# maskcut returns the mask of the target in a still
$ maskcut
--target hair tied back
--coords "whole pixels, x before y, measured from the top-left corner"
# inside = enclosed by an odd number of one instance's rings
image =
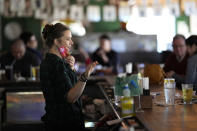
[[[52,24],[46,24],[42,32],[44,39],[46,40],[50,35],[53,31],[54,25]]]

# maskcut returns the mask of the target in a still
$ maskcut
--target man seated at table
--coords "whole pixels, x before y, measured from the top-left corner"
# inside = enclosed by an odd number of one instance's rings
[[[40,62],[39,58],[35,56],[35,55],[28,51],[27,51],[24,43],[21,39],[17,39],[12,43],[10,51],[5,54],[3,54],[0,58],[1,68],[4,69],[5,69],[6,66],[12,66],[14,71],[21,74],[21,76],[26,77],[30,77],[31,74],[30,69],[31,66],[39,66]]]
[[[186,39],[187,50],[189,54],[189,58],[187,64],[186,75],[183,77],[175,73],[172,73],[171,77],[175,78],[176,83],[185,84],[193,84],[193,85],[196,89],[197,85],[197,70],[196,72],[197,66],[197,35],[192,35]]]
[[[101,35],[99,39],[100,45],[100,47],[93,53],[92,58],[91,56],[92,61],[98,61],[101,66],[102,64],[102,68],[97,70],[97,73],[106,75],[110,75],[117,74],[118,72],[118,55],[116,51],[115,53],[115,51],[111,49],[111,41],[110,37],[104,34],[105,35]]]
[[[172,44],[173,48],[173,52],[167,59],[164,66],[164,70],[166,74],[167,77],[171,76],[172,72],[176,72],[174,73],[184,76],[186,73],[187,61],[189,56],[187,52],[186,42],[185,41],[185,37],[182,35],[178,34],[173,38],[173,42]]]

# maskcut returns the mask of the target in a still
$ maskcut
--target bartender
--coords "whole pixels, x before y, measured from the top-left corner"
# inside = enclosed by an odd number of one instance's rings
[[[69,130],[67,129],[75,130],[79,130],[81,131],[85,129],[84,124],[84,120],[82,112],[82,106],[80,101],[80,97],[85,87],[87,81],[89,77],[97,63],[96,61],[89,65],[84,73],[80,75],[79,79],[78,79],[74,68],[75,58],[69,53],[73,45],[72,36],[70,29],[66,26],[60,23],[58,23],[54,25],[47,24],[44,28],[42,33],[43,37],[46,41],[46,45],[49,47],[49,51],[46,55],[45,59],[42,62],[40,68],[40,75],[41,85],[45,100],[46,105],[45,108],[46,114],[41,118],[44,122],[45,128],[46,131],[52,131]]]

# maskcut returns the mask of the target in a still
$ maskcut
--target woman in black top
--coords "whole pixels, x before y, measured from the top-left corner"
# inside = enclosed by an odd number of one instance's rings
[[[49,52],[46,54],[46,58],[42,62],[40,66],[40,77],[41,83],[46,105],[45,108],[46,114],[41,118],[44,122],[46,131],[63,130],[69,129],[84,130],[84,122],[80,100],[80,97],[85,87],[86,82],[88,78],[93,71],[94,68],[98,62],[94,62],[88,66],[86,70],[79,78],[77,81],[77,76],[74,70],[74,64],[75,60],[73,56],[69,55],[68,53],[71,48],[73,44],[71,31],[63,24],[58,23],[54,25],[47,24],[43,30],[42,34],[49,48]]]

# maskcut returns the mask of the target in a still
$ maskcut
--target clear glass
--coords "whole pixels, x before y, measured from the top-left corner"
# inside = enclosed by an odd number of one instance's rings
[[[140,90],[138,93],[138,107],[137,107],[135,112],[144,112],[144,111],[141,106],[141,96],[139,95],[143,94],[143,78],[139,78],[138,81],[139,86]]]
[[[6,75],[5,73],[7,80],[14,80],[14,76],[13,67],[12,65],[6,65],[5,67],[5,71]]]
[[[114,95],[115,98],[113,99],[115,99],[114,102],[116,106],[120,107],[121,103],[121,98],[122,100],[123,96]]]
[[[175,84],[176,86],[175,82],[173,82],[169,83],[171,82],[164,84],[164,90],[165,100],[167,105],[174,105],[175,103]]]
[[[193,85],[191,84],[182,84],[182,86],[183,100],[184,104],[192,104],[193,88]]]
[[[136,112],[144,112],[144,111],[141,107],[141,99],[140,94],[139,92],[138,99],[138,108],[137,106]]]

